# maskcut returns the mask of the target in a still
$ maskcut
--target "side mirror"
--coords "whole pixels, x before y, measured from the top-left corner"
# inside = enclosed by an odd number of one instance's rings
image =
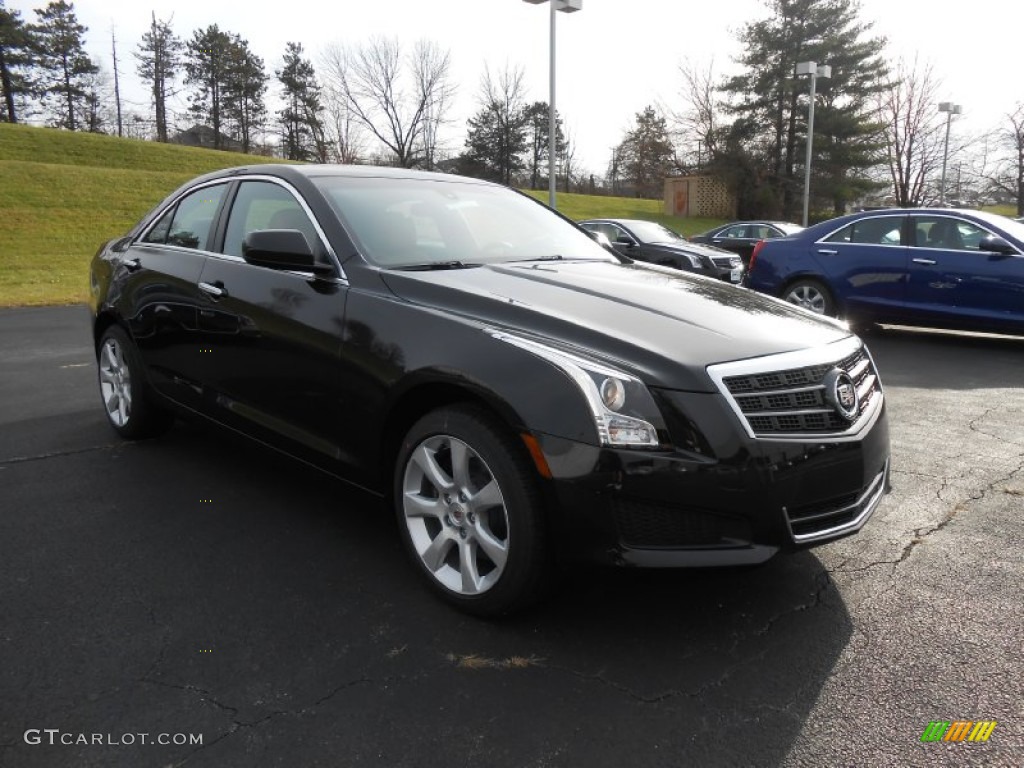
[[[307,240],[300,231],[292,229],[268,229],[251,231],[243,240],[242,251],[245,261],[256,266],[285,271],[305,271],[320,275],[333,273],[333,267],[329,264],[317,261]]]
[[[979,249],[981,250],[1009,256],[1017,254],[1017,249],[1005,239],[998,236],[990,235],[981,239],[979,243]]]
[[[636,244],[632,239],[627,236],[620,236],[615,239],[615,244],[633,248]]]

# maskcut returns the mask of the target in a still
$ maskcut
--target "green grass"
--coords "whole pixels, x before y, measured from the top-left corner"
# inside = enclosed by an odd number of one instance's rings
[[[269,162],[273,159],[45,128],[0,123],[0,306],[16,306],[78,303],[87,300],[88,261],[102,243],[127,231],[149,209],[185,181],[203,173],[231,166]]]
[[[89,259],[104,242],[125,233],[160,200],[190,178],[226,167],[279,161],[269,158],[52,129],[0,123],[0,307],[78,303],[86,301]],[[575,220],[589,218],[639,218],[658,221],[685,235],[709,229],[719,221],[664,216],[662,201],[558,193],[558,209]],[[547,190],[528,192],[546,202]]]

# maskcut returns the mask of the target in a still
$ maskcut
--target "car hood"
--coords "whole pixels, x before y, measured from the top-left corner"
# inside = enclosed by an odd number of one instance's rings
[[[386,271],[381,274],[388,287],[401,299],[457,314],[506,330],[518,331],[598,353],[602,358],[625,367],[650,385],[694,391],[715,391],[705,369],[711,364],[785,352],[833,343],[851,334],[840,324],[820,318],[787,303],[710,278],[651,265],[587,261],[492,265],[461,269],[419,272]]]

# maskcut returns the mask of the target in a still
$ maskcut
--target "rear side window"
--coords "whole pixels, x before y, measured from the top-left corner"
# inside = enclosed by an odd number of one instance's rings
[[[189,193],[182,197],[175,206],[164,214],[141,240],[147,243],[158,243],[202,250],[209,250],[212,224],[226,189],[226,183],[202,188]]]
[[[827,238],[824,242],[890,245],[902,245],[902,229],[903,217],[875,217],[856,221],[839,230]]]

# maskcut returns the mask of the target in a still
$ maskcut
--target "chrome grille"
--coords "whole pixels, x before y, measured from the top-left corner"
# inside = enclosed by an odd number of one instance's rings
[[[714,256],[712,259],[715,265],[720,268],[728,268],[733,269],[740,266],[742,262],[739,257],[731,256]]]
[[[881,386],[871,358],[858,338],[853,337],[828,347],[708,367],[709,373],[729,400],[754,437],[825,435],[839,435],[856,431],[858,422],[881,403]],[[859,398],[859,410],[850,421],[832,405],[826,395],[824,381],[827,374],[837,368],[846,372],[854,382]]]

